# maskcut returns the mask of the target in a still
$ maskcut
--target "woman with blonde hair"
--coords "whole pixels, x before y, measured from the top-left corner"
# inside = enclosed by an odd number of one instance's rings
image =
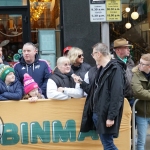
[[[74,73],[75,74],[81,77],[81,79],[84,79],[84,75],[88,72],[91,67],[88,63],[82,62],[84,61],[84,57],[82,49],[81,49],[77,47],[72,47],[69,51],[67,57],[70,59],[71,67]]]

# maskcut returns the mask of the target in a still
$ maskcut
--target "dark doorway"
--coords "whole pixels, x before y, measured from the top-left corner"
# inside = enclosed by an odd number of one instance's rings
[[[18,57],[18,50],[20,54],[20,51],[24,43],[31,41],[31,34],[30,23],[30,19],[29,6],[4,6],[6,7],[1,6],[0,9],[0,43],[7,41],[9,41],[8,44],[3,47],[3,54],[5,58],[5,60],[9,62],[13,62],[14,60],[14,56],[16,53]]]

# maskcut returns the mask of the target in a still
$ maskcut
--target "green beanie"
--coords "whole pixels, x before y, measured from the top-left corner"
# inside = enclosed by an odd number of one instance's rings
[[[10,72],[12,72],[14,73],[14,69],[8,65],[0,64],[0,77],[4,82],[6,77]]]

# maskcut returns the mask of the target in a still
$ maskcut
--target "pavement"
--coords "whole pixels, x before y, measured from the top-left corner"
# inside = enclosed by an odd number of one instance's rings
[[[144,150],[150,150],[150,125],[147,132],[147,134],[146,145],[146,149]]]

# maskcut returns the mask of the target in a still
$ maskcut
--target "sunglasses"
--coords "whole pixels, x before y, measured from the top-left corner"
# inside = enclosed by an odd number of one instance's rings
[[[81,58],[83,55],[83,54],[81,54],[77,56],[79,57],[77,58]]]

